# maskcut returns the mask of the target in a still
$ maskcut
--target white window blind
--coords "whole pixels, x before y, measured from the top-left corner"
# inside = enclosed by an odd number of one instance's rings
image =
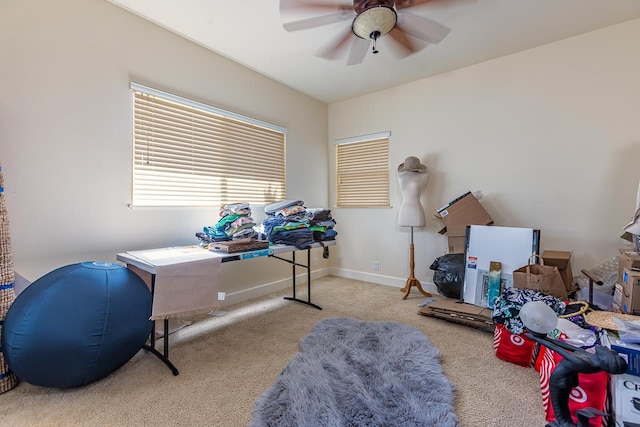
[[[390,178],[389,149],[389,132],[383,133],[346,139],[336,141],[337,193],[337,206],[348,208],[390,208],[389,182]]]
[[[285,170],[285,141],[286,129],[140,85],[132,83],[133,105],[133,177],[132,206],[221,206],[228,203],[241,202],[263,205],[286,199]]]

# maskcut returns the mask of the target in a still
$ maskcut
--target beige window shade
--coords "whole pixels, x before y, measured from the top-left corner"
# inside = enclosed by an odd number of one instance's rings
[[[368,137],[364,137],[347,140],[347,142],[337,142],[336,147],[337,182],[337,206],[349,208],[369,208],[374,207],[386,208],[390,207],[389,182],[389,133],[384,133]]]
[[[133,103],[133,176],[132,206],[221,206],[228,203],[241,202],[263,205],[286,199],[285,160],[285,129],[157,90],[132,83]]]

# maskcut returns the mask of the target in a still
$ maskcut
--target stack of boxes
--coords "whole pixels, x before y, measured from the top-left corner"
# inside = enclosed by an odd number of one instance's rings
[[[439,234],[447,234],[448,248],[448,253],[465,253],[467,225],[489,225],[493,224],[493,220],[476,198],[470,191],[453,200],[437,210],[436,218],[440,219],[444,223],[444,227],[439,231]]]
[[[437,210],[436,218],[442,221],[444,226],[439,230],[439,234],[447,234],[448,254],[461,253],[465,253],[467,227],[470,225],[492,225],[494,221],[474,195],[470,192],[466,192]],[[550,265],[557,266],[569,295],[573,293],[577,288],[573,281],[573,275],[570,260],[572,255],[572,251],[545,250],[542,255],[545,264]],[[524,264],[528,260],[523,260]]]
[[[615,287],[613,307],[614,311],[636,315],[640,315],[640,252],[620,250],[620,255],[618,279]]]
[[[627,361],[628,367],[624,374],[611,376],[611,386],[613,413],[615,421],[617,427],[640,427],[640,344],[623,342],[617,334],[608,332],[604,341],[605,345],[615,351]],[[640,315],[640,252],[625,250],[620,250],[619,271],[614,293],[613,311],[635,315]]]

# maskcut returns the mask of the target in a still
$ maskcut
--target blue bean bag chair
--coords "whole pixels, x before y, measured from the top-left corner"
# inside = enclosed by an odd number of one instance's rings
[[[151,331],[152,323],[149,319],[151,314],[152,298],[149,289],[140,277],[121,265],[102,262],[84,262],[59,268],[38,279],[20,293],[8,310],[3,326],[1,343],[7,365],[22,380],[38,386],[61,388],[81,386],[104,377],[123,365],[143,347]]]

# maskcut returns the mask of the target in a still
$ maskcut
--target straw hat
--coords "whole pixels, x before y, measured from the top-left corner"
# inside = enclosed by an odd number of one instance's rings
[[[424,173],[426,170],[426,166],[422,164],[418,158],[414,156],[410,156],[405,159],[404,163],[400,164],[398,167],[398,172],[408,172],[410,171],[415,172],[419,172]]]
[[[585,320],[588,324],[610,330],[617,331],[618,327],[613,319],[616,318],[626,321],[636,321],[640,320],[640,316],[618,313],[607,311],[591,311],[584,316]]]

